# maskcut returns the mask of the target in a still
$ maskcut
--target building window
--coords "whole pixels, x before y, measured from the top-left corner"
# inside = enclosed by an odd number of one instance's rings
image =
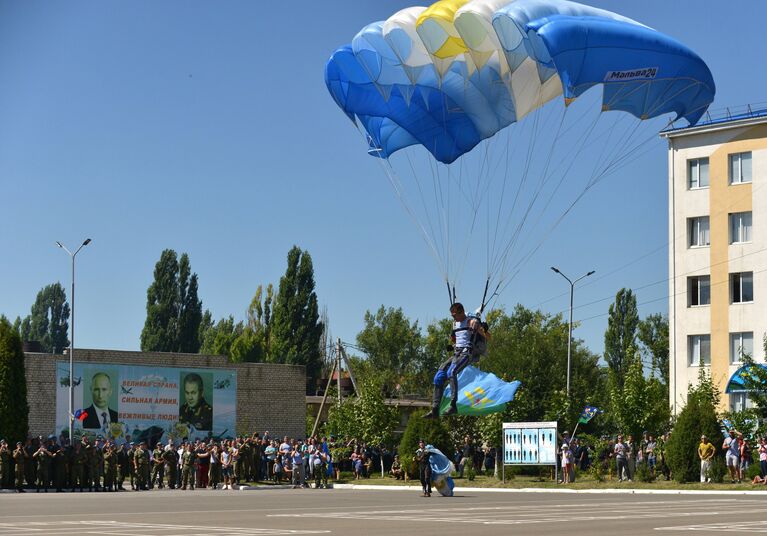
[[[710,305],[710,276],[695,276],[688,278],[688,307],[693,306]]]
[[[709,158],[689,159],[687,168],[688,174],[688,185],[689,189],[705,188],[709,186]]]
[[[742,362],[742,357],[746,354],[753,357],[753,332],[730,333],[730,363],[735,364]]]
[[[744,153],[738,153],[729,155],[729,174],[730,184],[752,183],[752,171],[751,152],[746,152]]]
[[[735,412],[739,412],[748,409],[755,407],[749,398],[747,393],[732,393],[729,395],[730,399],[730,411]]]
[[[710,245],[709,218],[708,216],[704,216],[700,217],[688,218],[689,243],[689,247],[702,247]]]
[[[753,302],[753,272],[730,273],[730,285],[731,303],[736,303]]]
[[[733,213],[729,215],[730,225],[730,244],[752,242],[752,212],[747,212]]]
[[[692,335],[688,337],[688,352],[689,364],[693,366],[699,365],[702,361],[704,365],[710,365],[711,361],[710,346],[710,335]]]

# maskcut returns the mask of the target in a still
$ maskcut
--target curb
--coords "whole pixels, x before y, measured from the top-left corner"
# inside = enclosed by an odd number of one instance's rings
[[[767,495],[767,491],[731,490],[666,490],[617,488],[603,489],[562,489],[540,488],[491,488],[469,487],[455,487],[453,492],[470,493],[474,492],[485,493],[541,493],[564,494],[626,494],[649,495]],[[419,491],[421,486],[390,486],[346,484],[334,484],[335,489],[362,490]]]

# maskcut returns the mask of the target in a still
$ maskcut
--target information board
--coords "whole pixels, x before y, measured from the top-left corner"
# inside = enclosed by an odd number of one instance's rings
[[[557,465],[557,421],[548,422],[503,423],[503,434],[504,446],[503,451],[504,465]]]

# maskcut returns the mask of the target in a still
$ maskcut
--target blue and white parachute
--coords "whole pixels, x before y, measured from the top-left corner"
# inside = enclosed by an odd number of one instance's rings
[[[453,490],[455,486],[454,482],[451,476],[455,469],[453,462],[448,459],[440,450],[430,445],[426,445],[425,449],[431,453],[430,460],[430,465],[432,473],[432,487],[436,489],[442,496],[453,496]]]
[[[501,130],[561,94],[569,102],[597,84],[603,87],[602,110],[621,110],[643,119],[673,112],[694,125],[714,99],[715,85],[710,71],[701,58],[682,43],[655,30],[611,12],[563,0],[472,1],[442,0],[427,8],[409,8],[392,15],[389,20],[370,23],[355,36],[350,44],[335,51],[326,65],[326,84],[337,103],[353,120],[361,123],[371,138],[371,154],[385,158],[409,144],[420,143],[439,161],[448,164]]]
[[[578,134],[567,125],[565,112],[594,88],[602,92],[599,102],[588,103],[596,115],[631,115],[637,123],[664,115],[696,124],[715,97],[715,84],[708,66],[696,53],[678,40],[619,14],[564,0],[441,0],[428,7],[409,7],[393,14],[388,19],[370,23],[331,54],[325,68],[325,84],[336,103],[365,136],[370,154],[385,160],[384,168],[439,262],[446,280],[454,280],[466,264],[459,253],[475,241],[472,237],[457,245],[451,235],[455,228],[439,210],[455,211],[458,199],[468,207],[462,218],[473,233],[478,227],[478,214],[494,214],[487,226],[487,277],[510,273],[539,247],[535,242],[523,252],[520,242],[545,233],[528,230],[540,225],[541,215],[555,206],[574,162],[586,161],[595,165],[594,178],[583,180],[585,191],[600,178],[631,161],[639,144],[630,124],[624,138],[616,129],[600,132],[577,118],[570,118],[575,126],[586,125]],[[436,211],[426,206],[423,214],[415,214],[420,203],[405,200],[403,181],[389,169],[389,159],[398,152],[411,147],[424,149],[431,157],[419,170],[413,160],[406,163],[418,176],[416,194],[435,191]],[[562,122],[545,123],[546,109],[562,115]],[[551,225],[556,225],[571,207],[565,203]],[[452,198],[446,194],[447,180],[454,180],[456,193]],[[519,128],[493,146],[492,141],[519,124]],[[537,154],[544,164],[535,169],[528,156]],[[514,161],[508,153],[518,148],[525,157]],[[558,167],[553,155],[564,152],[565,163]],[[512,200],[505,206],[489,206],[503,198]],[[527,199],[517,192],[532,184]],[[479,163],[474,170],[467,165],[474,155]],[[499,156],[494,162],[492,149],[500,145]],[[517,265],[507,262],[511,254],[517,254]],[[537,182],[526,180],[537,172],[540,176]],[[493,184],[492,173],[505,177]],[[599,148],[592,156],[586,152],[591,146]],[[520,178],[510,185],[508,177]],[[457,167],[439,168],[455,162]]]

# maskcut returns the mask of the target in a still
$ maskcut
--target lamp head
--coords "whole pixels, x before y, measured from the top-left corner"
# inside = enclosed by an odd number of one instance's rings
[[[554,271],[556,273],[560,273],[560,272],[557,268],[552,266],[553,267],[550,267],[552,271]]]
[[[595,270],[593,270],[589,272],[585,275],[589,276],[594,274],[595,272]]]
[[[91,241],[91,239],[89,238],[87,239],[83,242],[82,246],[84,246],[88,245]]]

